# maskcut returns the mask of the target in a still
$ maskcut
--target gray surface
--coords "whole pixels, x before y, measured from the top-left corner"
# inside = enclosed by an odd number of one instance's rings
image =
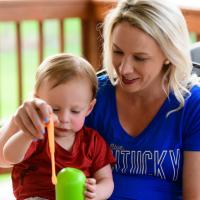
[[[197,43],[192,44],[191,51],[191,56],[194,68],[193,66],[193,72],[197,74],[199,77],[200,75],[200,42],[195,42]]]
[[[191,48],[191,55],[192,61],[196,63],[200,63],[200,42],[197,42],[193,44]]]

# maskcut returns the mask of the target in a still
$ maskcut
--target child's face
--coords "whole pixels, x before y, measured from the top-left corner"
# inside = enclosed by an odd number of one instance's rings
[[[51,89],[53,82],[44,80],[39,89],[38,94],[39,98],[44,100],[50,105],[51,105],[55,115],[57,115],[58,121],[55,125],[55,136],[66,136],[70,133],[74,133],[80,130],[83,126],[85,118],[91,111],[95,103],[95,100],[91,101],[92,97],[91,87],[87,79],[76,77],[71,80],[64,83]]]

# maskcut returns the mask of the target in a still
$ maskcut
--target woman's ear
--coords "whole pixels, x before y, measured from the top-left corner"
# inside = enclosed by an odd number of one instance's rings
[[[96,103],[96,99],[93,99],[90,103],[88,107],[88,109],[86,115],[87,116],[90,114],[94,107]]]

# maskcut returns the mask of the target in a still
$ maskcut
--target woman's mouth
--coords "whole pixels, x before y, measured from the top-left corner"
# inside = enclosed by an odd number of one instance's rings
[[[121,79],[123,84],[128,85],[132,84],[140,79],[138,78],[127,78],[123,76],[122,75],[122,79]]]

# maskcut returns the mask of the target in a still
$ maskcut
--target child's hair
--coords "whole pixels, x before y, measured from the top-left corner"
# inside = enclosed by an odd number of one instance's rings
[[[71,80],[76,77],[80,77],[88,79],[89,82],[91,86],[92,94],[92,98],[95,98],[97,92],[98,86],[98,84],[96,76],[95,71],[89,62],[85,60],[86,59],[71,54],[65,53],[61,53],[51,56],[50,56],[43,61],[40,65],[37,70],[36,77],[36,81],[34,91],[35,95],[37,93],[40,86],[41,86],[42,82],[46,78],[54,83],[52,87],[53,88],[70,80]]]

